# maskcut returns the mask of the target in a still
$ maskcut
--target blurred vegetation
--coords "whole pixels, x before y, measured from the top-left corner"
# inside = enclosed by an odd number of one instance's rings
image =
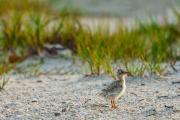
[[[8,83],[9,78],[8,78],[5,76],[1,76],[0,79],[0,91],[2,91],[7,83]]]
[[[13,63],[21,61],[34,54],[41,55],[45,50],[45,44],[60,44],[69,49],[75,54],[79,56],[83,62],[88,63],[92,74],[100,75],[103,71],[109,73],[114,76],[112,64],[119,61],[124,64],[125,68],[133,74],[136,75],[142,75],[145,70],[151,71],[152,73],[161,74],[162,69],[161,64],[163,62],[168,62],[180,59],[177,49],[180,44],[179,37],[180,39],[180,15],[176,10],[175,12],[177,19],[177,23],[173,24],[166,23],[160,24],[152,19],[150,23],[137,23],[136,28],[130,29],[122,24],[117,25],[117,28],[114,33],[110,33],[110,28],[104,26],[100,24],[94,32],[86,26],[83,26],[79,21],[78,13],[65,9],[59,11],[52,8],[47,2],[43,2],[43,0],[0,0],[0,49],[2,56],[7,56],[2,63],[1,61],[0,74],[7,72],[6,69]]]

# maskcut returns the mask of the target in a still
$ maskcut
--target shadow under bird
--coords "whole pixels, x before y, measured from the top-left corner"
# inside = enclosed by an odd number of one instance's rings
[[[118,79],[114,81],[104,89],[102,90],[101,95],[107,99],[111,101],[111,107],[113,108],[117,108],[117,105],[116,104],[119,99],[125,94],[126,88],[126,79],[125,81],[126,76],[131,76],[131,74],[130,73],[125,71],[121,69],[118,69],[117,72],[117,77]]]

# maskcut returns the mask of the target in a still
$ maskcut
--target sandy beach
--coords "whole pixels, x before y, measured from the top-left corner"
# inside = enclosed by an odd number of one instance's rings
[[[114,120],[118,119],[125,120],[144,120],[142,119],[151,120],[176,120],[180,119],[180,72],[175,72],[171,71],[169,75],[163,78],[155,77],[150,77],[146,78],[140,77],[127,77],[127,89],[126,93],[124,97],[118,101],[118,109],[112,109],[109,101],[101,97],[99,94],[103,88],[110,84],[113,80],[109,75],[102,74],[102,75],[95,77],[85,77],[84,75],[87,71],[85,66],[77,63],[74,64],[72,60],[63,58],[56,59],[52,59],[46,58],[44,63],[40,66],[39,75],[36,75],[32,72],[24,73],[26,70],[22,72],[13,71],[7,75],[10,79],[4,90],[0,92],[0,120],[33,120],[37,119],[48,120],[82,120],[86,119],[90,120],[97,119],[103,120],[108,119]],[[35,63],[38,61],[33,58],[27,60],[18,66],[23,69],[23,66],[27,66],[29,64]],[[175,67],[180,71],[180,62],[177,62]]]

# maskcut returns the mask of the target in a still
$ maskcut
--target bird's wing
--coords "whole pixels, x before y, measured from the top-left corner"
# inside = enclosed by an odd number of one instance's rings
[[[102,90],[101,95],[105,97],[112,97],[116,96],[116,94],[120,92],[122,88],[119,80],[118,81],[114,81],[104,89]]]

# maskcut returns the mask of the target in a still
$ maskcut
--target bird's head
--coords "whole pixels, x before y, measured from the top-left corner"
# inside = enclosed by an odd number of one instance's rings
[[[122,79],[122,78],[127,76],[131,76],[131,73],[129,72],[127,72],[121,69],[118,69],[117,72],[117,76],[121,81]]]

